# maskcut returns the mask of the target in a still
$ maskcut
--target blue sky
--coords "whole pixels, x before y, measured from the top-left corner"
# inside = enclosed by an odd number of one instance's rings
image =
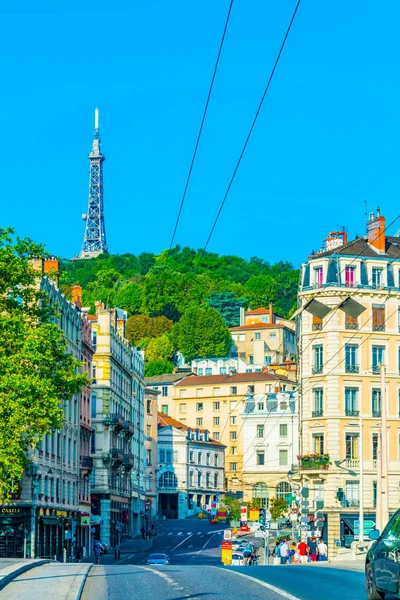
[[[169,245],[230,0],[98,0],[94,3],[71,0],[67,3],[19,1],[2,0],[0,10],[1,93],[0,98],[0,189],[2,226],[13,225],[19,234],[44,242],[50,252],[69,258],[80,251],[84,228],[81,214],[87,211],[88,153],[92,140],[94,107],[98,105],[101,115],[102,148],[105,154],[105,206],[108,243],[111,253],[160,251]],[[372,211],[378,204],[389,222],[400,212],[400,92],[399,73],[400,43],[397,27],[400,16],[400,3],[396,0],[303,0],[239,172],[208,250],[247,257],[258,255],[270,261],[289,260],[298,266],[337,224],[346,226],[351,237],[364,234],[364,200]],[[176,240],[181,245],[204,246],[291,15],[296,0],[235,0],[198,156]],[[400,218],[391,231],[400,227]]]

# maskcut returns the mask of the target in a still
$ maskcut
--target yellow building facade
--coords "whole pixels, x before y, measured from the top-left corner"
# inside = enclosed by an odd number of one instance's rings
[[[380,363],[384,364],[387,407],[389,466],[389,509],[392,513],[399,507],[400,495],[400,247],[399,239],[385,236],[385,218],[370,216],[367,236],[345,244],[338,242],[311,257],[303,267],[298,310],[300,389],[300,449],[298,483],[310,488],[310,515],[314,512],[316,499],[323,499],[325,524],[321,533],[327,541],[331,556],[337,553],[339,546],[346,547],[358,539],[360,499],[364,502],[365,533],[376,521],[376,503],[379,486],[377,470],[380,453],[379,438],[381,417]],[[360,432],[363,440],[362,445],[364,484],[360,490]]]

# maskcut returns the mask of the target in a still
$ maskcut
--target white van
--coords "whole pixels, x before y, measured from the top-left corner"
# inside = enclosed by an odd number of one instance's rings
[[[232,554],[232,566],[241,566],[245,565],[245,558],[243,553],[242,552],[234,551]]]

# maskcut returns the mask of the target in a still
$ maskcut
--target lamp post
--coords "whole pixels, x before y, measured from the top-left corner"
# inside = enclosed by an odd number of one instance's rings
[[[293,505],[293,481],[292,483],[293,476],[294,474],[292,470],[289,470],[287,474],[289,482],[291,493],[291,509]],[[294,538],[295,537],[294,532],[294,520],[291,519],[292,525],[292,538]],[[292,512],[288,513],[291,514],[291,513]]]

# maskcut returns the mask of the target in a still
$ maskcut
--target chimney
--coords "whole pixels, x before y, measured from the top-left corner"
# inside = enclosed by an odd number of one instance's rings
[[[95,305],[96,314],[97,316],[100,310],[104,310],[104,303],[100,302],[101,301],[97,301],[96,300]]]
[[[274,323],[273,304],[271,302],[269,305],[269,323],[272,324]]]
[[[126,337],[126,322],[124,318],[118,318],[117,321],[117,330],[120,336],[124,338]]]
[[[58,284],[59,276],[59,260],[54,257],[50,257],[52,258],[45,259],[43,263],[43,272],[49,279]]]
[[[374,213],[369,214],[371,215],[367,224],[367,239],[368,243],[374,247],[379,253],[385,253],[386,249],[385,226],[385,217],[381,216],[379,206],[377,209],[377,215],[375,218]]]
[[[82,289],[80,285],[77,284],[73,286],[71,291],[72,303],[72,304],[76,305],[80,310],[82,307]]]
[[[241,306],[240,309],[240,326],[243,326],[245,323],[245,312],[244,307]]]

